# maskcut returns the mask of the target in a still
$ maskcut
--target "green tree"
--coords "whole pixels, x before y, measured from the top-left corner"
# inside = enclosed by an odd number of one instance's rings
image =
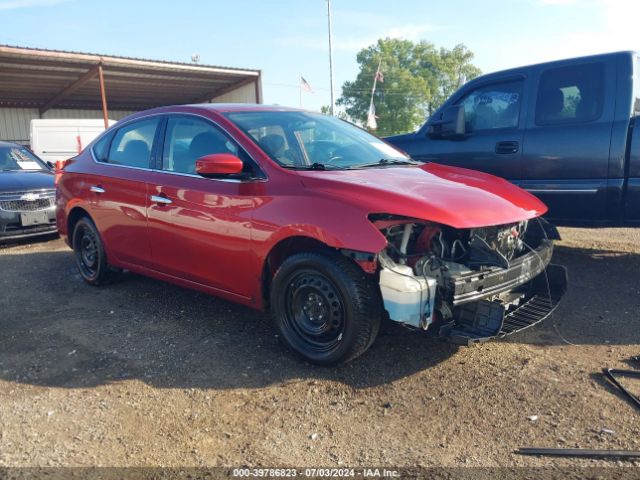
[[[350,121],[350,119],[346,112],[337,110],[339,111],[335,111],[335,116],[340,119]],[[330,115],[331,109],[332,108],[328,105],[322,105],[319,112],[325,115]]]
[[[376,133],[381,136],[412,131],[424,122],[426,116],[432,113],[463,83],[464,79],[469,80],[480,74],[480,70],[472,64],[473,54],[468,48],[461,44],[450,50],[443,48],[438,49],[431,43],[424,41],[416,43],[406,40],[385,38],[357,53],[357,60],[360,70],[355,80],[344,82],[342,89],[342,94],[337,103],[345,108],[346,112],[354,121],[366,123],[371,96],[372,83],[379,63],[385,81],[377,84],[374,100],[378,126]]]

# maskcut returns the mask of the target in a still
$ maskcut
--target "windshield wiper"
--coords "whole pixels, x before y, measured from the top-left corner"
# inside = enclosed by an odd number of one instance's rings
[[[355,165],[350,168],[365,168],[382,166],[399,165],[419,165],[422,163],[411,159],[393,159],[383,158],[376,162],[372,163]]]
[[[282,165],[283,167],[291,169],[312,170],[321,170],[336,169],[340,169],[343,167],[338,167],[322,164],[324,163],[315,162],[310,165]]]

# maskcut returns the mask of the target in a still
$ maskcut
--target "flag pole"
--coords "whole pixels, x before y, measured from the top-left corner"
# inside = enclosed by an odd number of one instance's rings
[[[302,76],[300,72],[299,77],[299,107],[302,108]]]
[[[331,5],[331,0],[327,0],[328,24],[328,30],[329,52],[329,62],[330,84],[330,114],[334,117],[334,107],[335,103],[334,94],[334,82],[333,63],[332,40],[332,28]]]
[[[381,66],[381,59],[380,57],[378,66],[376,72],[374,76],[374,80],[372,88],[371,95],[369,111],[373,108],[374,96],[375,91],[380,70]]]

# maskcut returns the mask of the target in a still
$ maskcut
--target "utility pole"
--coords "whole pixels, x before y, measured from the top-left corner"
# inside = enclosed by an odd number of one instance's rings
[[[334,117],[334,108],[335,104],[334,93],[334,84],[333,63],[332,40],[332,27],[331,4],[331,0],[327,0],[328,26],[329,53],[330,92],[330,114]]]

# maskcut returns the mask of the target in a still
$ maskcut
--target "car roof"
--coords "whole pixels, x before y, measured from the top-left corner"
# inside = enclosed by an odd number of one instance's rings
[[[198,104],[192,104],[170,105],[158,107],[134,113],[120,120],[113,126],[117,127],[125,122],[136,120],[152,115],[159,114],[166,114],[186,112],[196,113],[205,111],[214,112],[218,115],[233,112],[298,112],[319,113],[303,109],[297,108],[286,107],[278,105],[269,105],[246,103],[202,103]]]
[[[270,105],[246,103],[203,103],[199,104],[185,105],[185,106],[202,108],[208,110],[222,112],[258,111],[307,111],[300,108],[296,108],[277,105]]]

